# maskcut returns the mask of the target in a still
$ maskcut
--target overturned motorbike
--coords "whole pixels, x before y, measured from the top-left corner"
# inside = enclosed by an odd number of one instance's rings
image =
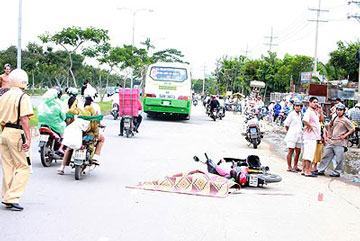
[[[61,155],[57,152],[59,149],[61,145],[61,141],[62,139],[60,135],[54,131],[48,126],[44,125],[41,125],[39,129],[40,137],[39,146],[39,150],[41,162],[44,167],[49,167],[51,166],[53,161],[62,160],[63,155]]]
[[[249,155],[246,159],[228,158],[224,158],[220,160],[217,164],[207,156],[205,152],[206,161],[202,161],[196,156],[194,156],[194,161],[206,164],[208,172],[214,174],[231,179],[242,186],[261,187],[270,183],[280,182],[283,179],[278,175],[269,173],[269,166],[262,166],[259,157],[255,155]]]
[[[254,149],[257,149],[258,146],[261,142],[264,133],[260,131],[259,121],[258,120],[255,115],[247,115],[246,118],[245,122],[246,124],[246,132],[242,134],[246,137],[245,138],[249,143],[250,146],[252,144]]]

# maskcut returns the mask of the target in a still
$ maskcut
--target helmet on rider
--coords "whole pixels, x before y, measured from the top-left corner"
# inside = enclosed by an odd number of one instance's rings
[[[339,102],[336,106],[336,109],[339,110],[345,110],[346,108],[346,106],[344,104],[340,103]]]
[[[295,106],[302,106],[302,102],[298,100],[295,100],[293,104]]]
[[[72,87],[71,87],[69,88],[68,88],[66,92],[67,92],[68,95],[72,96],[76,96],[78,94],[78,90],[76,88]]]

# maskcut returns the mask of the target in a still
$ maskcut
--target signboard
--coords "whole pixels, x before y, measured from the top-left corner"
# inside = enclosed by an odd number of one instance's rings
[[[338,93],[340,98],[344,100],[356,100],[355,95],[355,89],[347,88],[343,88],[343,90]]]
[[[325,96],[326,98],[327,94],[327,85],[319,84],[310,84],[309,86],[308,93],[309,95],[318,96]]]
[[[301,72],[301,83],[303,84],[310,83],[312,79],[312,76],[313,72]]]

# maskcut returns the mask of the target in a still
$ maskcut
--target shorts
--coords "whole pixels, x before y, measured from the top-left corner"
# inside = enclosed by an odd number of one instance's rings
[[[304,160],[313,161],[315,154],[317,145],[317,141],[315,140],[304,140],[304,146],[302,159]]]
[[[288,141],[287,143],[286,141],[287,148],[292,148],[290,149],[299,148],[301,149],[302,147],[302,143],[300,142],[294,142]]]
[[[316,164],[320,162],[322,157],[323,145],[322,143],[317,143],[316,150],[314,155],[313,162],[314,163]]]

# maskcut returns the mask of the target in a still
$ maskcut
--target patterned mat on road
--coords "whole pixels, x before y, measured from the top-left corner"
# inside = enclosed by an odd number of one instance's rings
[[[197,170],[187,173],[181,173],[174,175],[165,177],[165,178],[153,181],[142,182],[135,186],[128,186],[128,188],[132,188],[148,190],[157,191],[169,192],[194,195],[206,196],[215,197],[227,197],[229,193],[230,193],[240,188],[236,183],[230,180],[223,177],[208,173]]]

